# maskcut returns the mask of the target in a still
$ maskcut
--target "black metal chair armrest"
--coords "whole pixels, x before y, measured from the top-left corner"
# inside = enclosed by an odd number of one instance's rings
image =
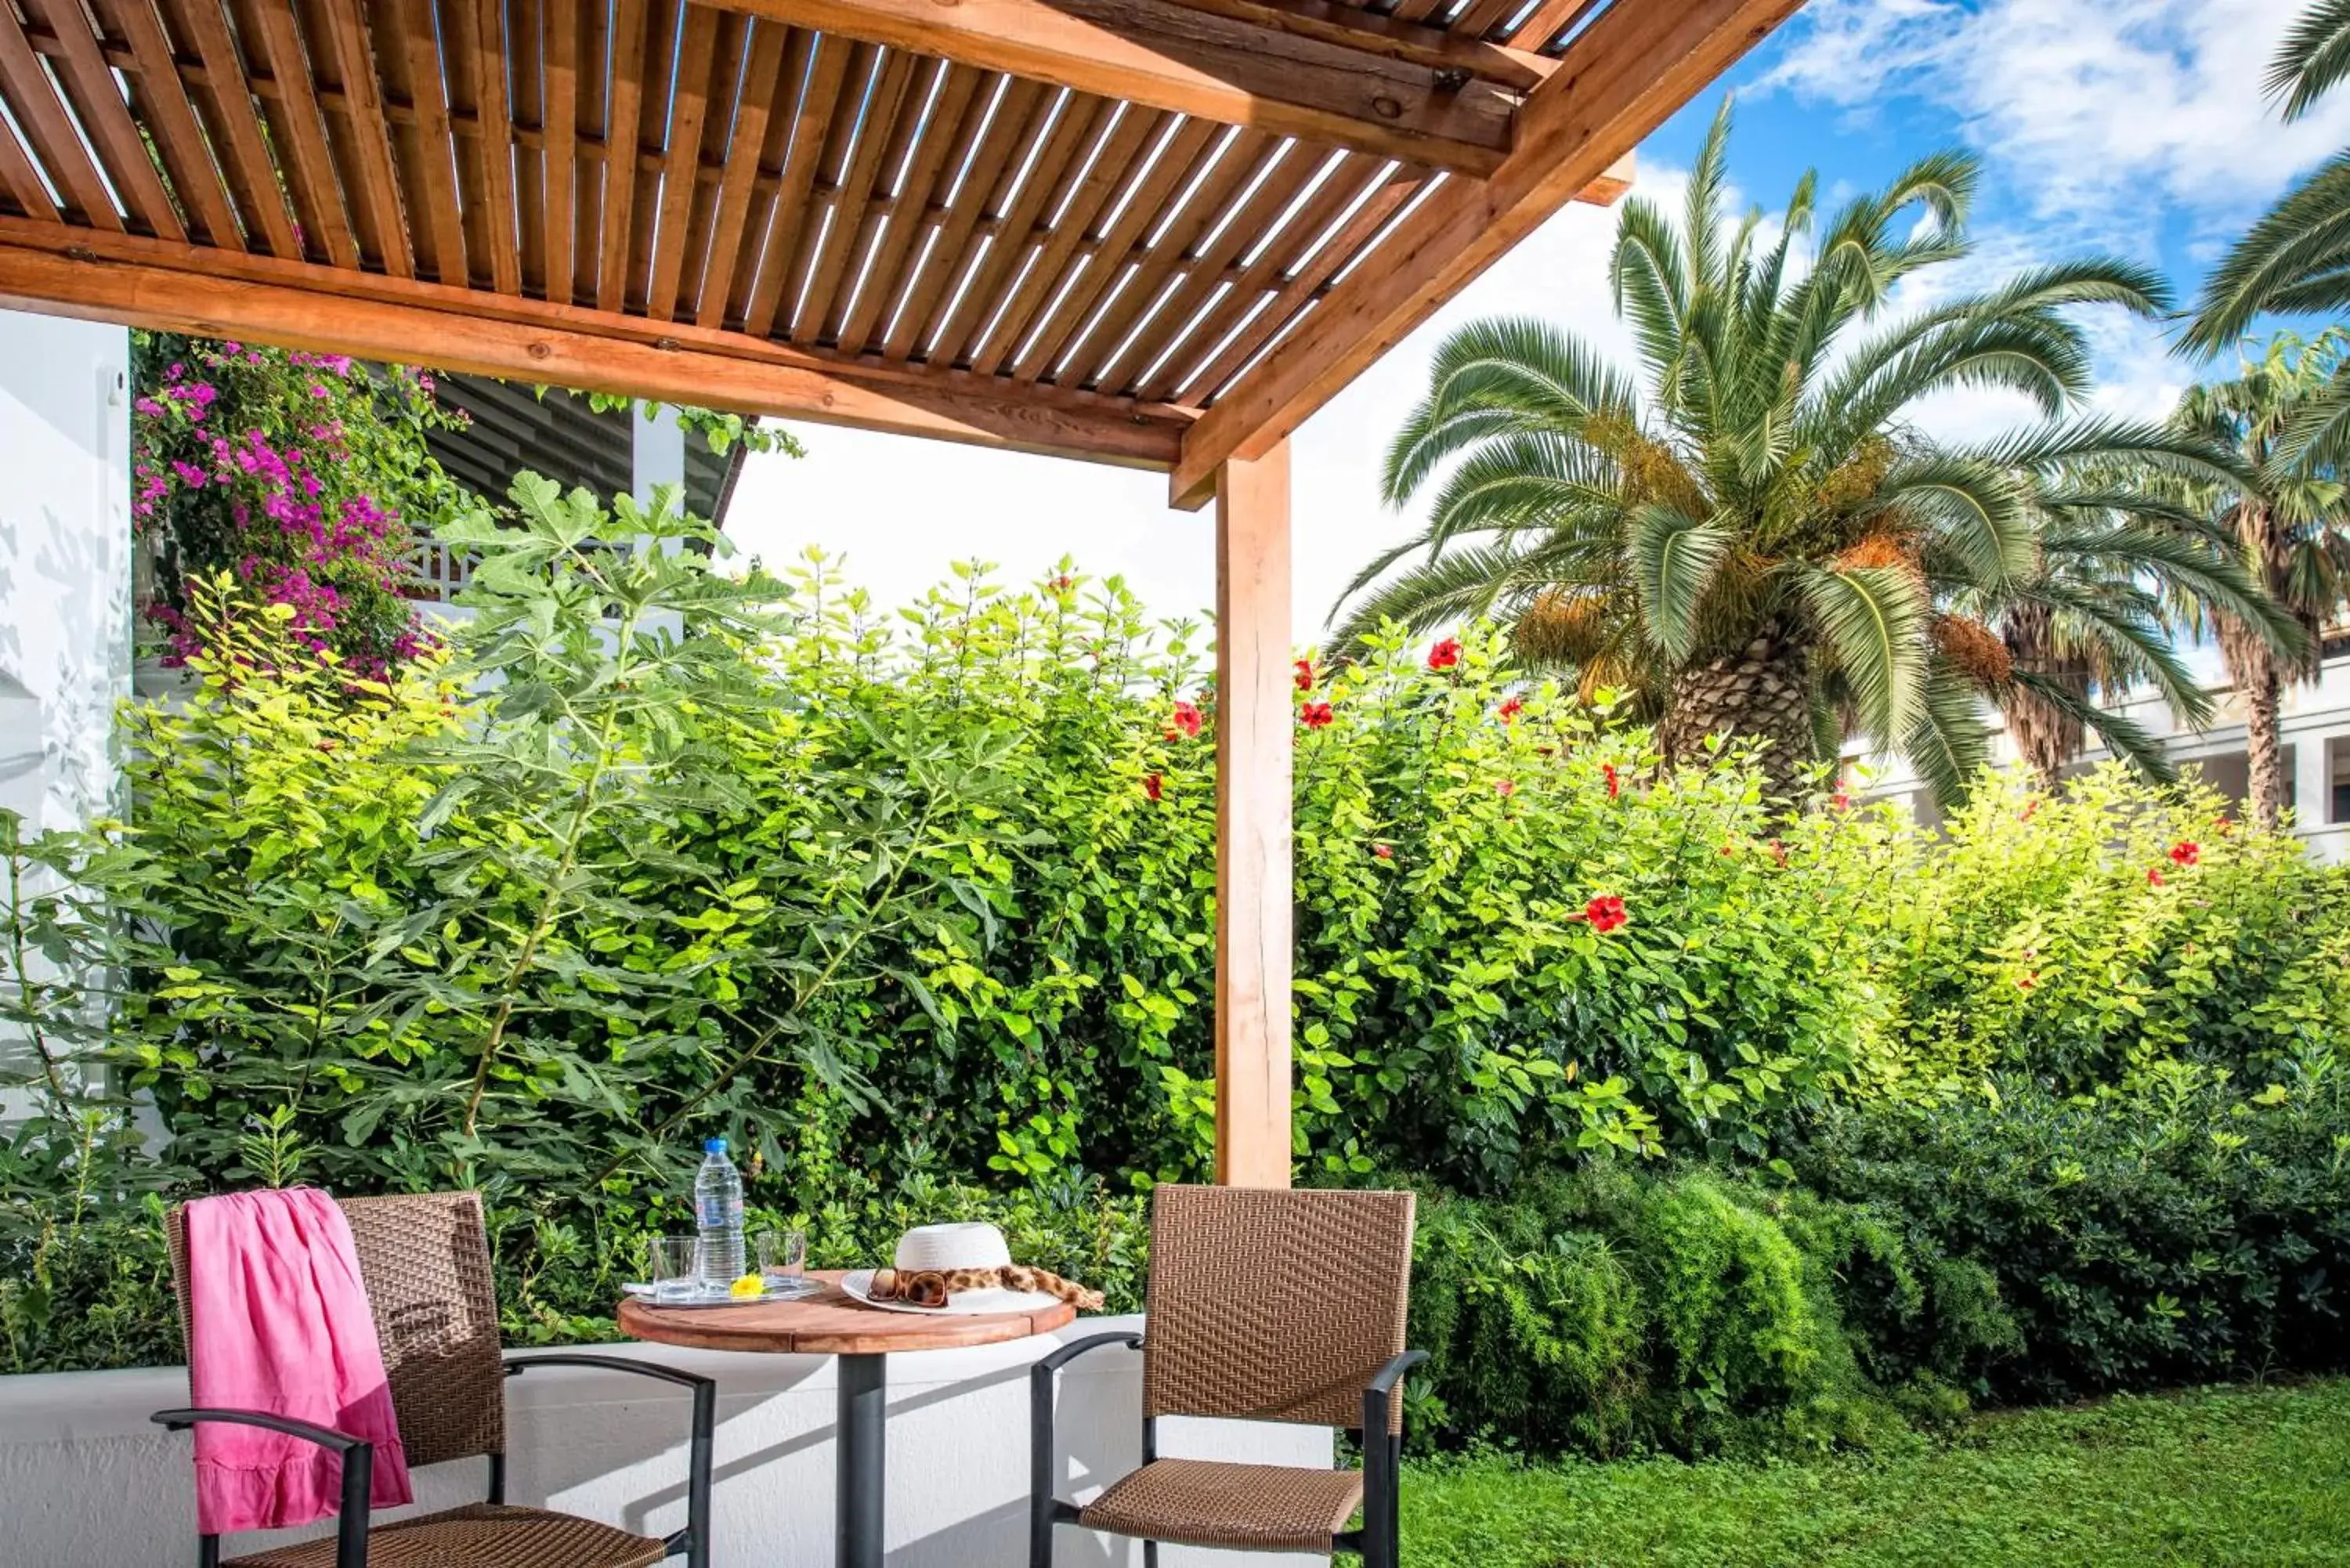
[[[504,1356],[504,1375],[514,1377],[535,1365],[554,1365],[588,1367],[649,1376],[691,1388],[715,1387],[713,1378],[651,1362],[616,1356],[570,1353],[518,1355],[509,1351]]]
[[[336,1568],[366,1568],[374,1451],[374,1443],[327,1428],[265,1412],[228,1408],[189,1408],[158,1411],[150,1419],[175,1432],[203,1423],[223,1423],[258,1428],[305,1439],[338,1452],[342,1458],[341,1496],[338,1514]]]
[[[537,1365],[565,1366],[630,1374],[657,1379],[689,1388],[692,1397],[689,1469],[689,1517],[686,1528],[669,1536],[664,1542],[671,1556],[684,1552],[689,1568],[709,1568],[711,1552],[716,1381],[710,1377],[655,1363],[630,1358],[579,1353],[561,1352],[519,1355],[507,1352],[504,1364],[505,1376],[513,1377]],[[503,1455],[494,1460],[494,1501],[503,1500]]]
[[[346,1455],[359,1449],[373,1449],[369,1441],[317,1425],[265,1412],[220,1407],[210,1408],[193,1407],[161,1410],[151,1416],[151,1421],[172,1430],[182,1430],[201,1423],[224,1423],[260,1428],[305,1439]]]
[[[1039,1374],[1049,1376],[1077,1357],[1095,1350],[1113,1345],[1120,1345],[1129,1348],[1141,1348],[1145,1335],[1136,1332],[1110,1332],[1089,1336],[1066,1344],[1032,1366],[1032,1380]]]
[[[1055,1490],[1057,1453],[1055,1428],[1055,1376],[1059,1370],[1081,1355],[1107,1346],[1142,1347],[1145,1334],[1130,1331],[1114,1331],[1087,1336],[1064,1345],[1031,1366],[1032,1490],[1031,1502],[1031,1563],[1049,1562],[1052,1532],[1055,1523],[1076,1518],[1076,1508],[1057,1499]],[[1143,1441],[1145,1463],[1155,1458],[1155,1423],[1145,1418]]]
[[[1373,1378],[1365,1389],[1366,1396],[1388,1397],[1409,1370],[1430,1359],[1429,1352],[1421,1350],[1406,1350],[1388,1362]]]

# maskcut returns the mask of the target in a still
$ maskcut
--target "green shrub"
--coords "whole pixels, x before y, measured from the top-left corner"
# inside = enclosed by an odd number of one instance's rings
[[[2136,1086],[2071,1100],[2023,1078],[2001,1078],[1994,1099],[1964,1098],[1927,1109],[1886,1106],[1833,1112],[1793,1158],[1803,1181],[1826,1194],[1899,1216],[1911,1248],[1989,1273],[2017,1330],[2012,1353],[1984,1364],[1991,1388],[2003,1397],[2064,1398],[2095,1392],[2324,1370],[2350,1365],[2343,1315],[2350,1301],[2350,1096],[2338,1058],[2309,1055],[2248,1098],[2216,1071],[2172,1064]]]
[[[2013,1332],[1983,1277],[1918,1249],[1882,1215],[1862,1207],[1767,1189],[1699,1168],[1659,1174],[1603,1163],[1567,1179],[1535,1181],[1509,1199],[1433,1199],[1423,1207],[1414,1285],[1412,1335],[1433,1357],[1417,1431],[1546,1451],[1575,1448],[1604,1457],[1650,1449],[1689,1454],[1876,1443],[1906,1428],[1905,1416],[1943,1420],[1966,1409],[1965,1394],[1950,1380],[2012,1343]],[[1930,1328],[1938,1334],[1930,1365],[1904,1344]],[[1843,1272],[1859,1253],[1874,1259],[1876,1276],[1850,1282]]]

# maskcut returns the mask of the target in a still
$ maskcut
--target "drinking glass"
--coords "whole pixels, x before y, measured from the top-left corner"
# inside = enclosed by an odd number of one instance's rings
[[[804,1282],[806,1246],[805,1232],[795,1230],[775,1230],[760,1232],[754,1240],[761,1275],[774,1287],[777,1282],[786,1282],[794,1288]]]
[[[674,1303],[692,1300],[701,1292],[698,1267],[699,1239],[693,1236],[652,1238],[648,1243],[650,1275],[655,1303]]]

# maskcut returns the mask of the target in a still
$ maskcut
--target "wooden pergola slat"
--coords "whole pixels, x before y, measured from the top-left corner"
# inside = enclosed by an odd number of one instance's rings
[[[1620,195],[1636,143],[1800,4],[1787,0],[8,0],[0,23],[0,305],[1162,471],[1178,506],[1217,501],[1219,1178],[1276,1184],[1289,1174],[1288,436],[1336,390],[1567,202]]]

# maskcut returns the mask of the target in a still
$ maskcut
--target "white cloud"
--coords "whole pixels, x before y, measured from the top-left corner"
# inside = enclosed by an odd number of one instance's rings
[[[1947,108],[2035,215],[2066,236],[2144,248],[2167,216],[2180,211],[2209,223],[2204,243],[2216,246],[2300,171],[2350,140],[2350,94],[2337,95],[2299,125],[2282,125],[2261,89],[2272,54],[2304,0],[1816,0],[1792,26],[1783,55],[1762,84],[1865,115],[1887,97],[1913,93]]]

